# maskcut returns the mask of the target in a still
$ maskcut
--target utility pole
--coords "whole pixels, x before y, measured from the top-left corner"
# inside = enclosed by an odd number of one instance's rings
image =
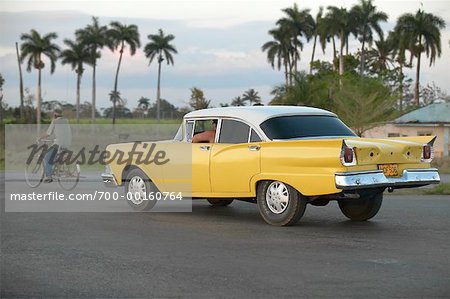
[[[17,58],[19,71],[20,89],[20,117],[21,119],[24,118],[24,97],[23,84],[23,80],[21,66],[19,51],[18,47],[18,43],[17,42],[15,43],[16,49]]]

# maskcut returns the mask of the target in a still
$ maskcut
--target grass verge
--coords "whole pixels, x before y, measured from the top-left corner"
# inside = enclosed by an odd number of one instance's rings
[[[428,186],[429,187],[413,188],[397,189],[392,193],[387,193],[385,194],[394,195],[446,195],[450,195],[450,183],[441,183],[432,187]]]
[[[424,192],[424,194],[431,195],[450,195],[450,183],[442,183],[430,189],[423,190]]]
[[[450,174],[450,157],[447,157],[443,158],[436,158],[432,161],[431,166],[437,168],[441,174]]]

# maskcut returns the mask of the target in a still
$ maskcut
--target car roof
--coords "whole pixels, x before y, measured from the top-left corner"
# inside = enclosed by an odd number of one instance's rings
[[[185,115],[185,118],[207,118],[222,117],[239,118],[247,121],[255,125],[258,125],[270,118],[281,116],[302,115],[324,115],[337,117],[334,113],[322,109],[302,106],[243,106],[239,107],[228,107],[212,108],[193,111]]]

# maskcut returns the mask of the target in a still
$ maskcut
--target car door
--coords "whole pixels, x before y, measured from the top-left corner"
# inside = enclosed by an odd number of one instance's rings
[[[210,176],[210,156],[213,143],[191,143],[192,161],[192,190],[193,196],[204,196],[208,195],[211,191]],[[188,121],[187,128],[191,127],[192,136],[187,135],[187,141],[190,142],[192,141],[192,137],[203,132],[207,130],[212,130],[211,125],[212,119],[198,119],[194,121]]]
[[[211,151],[210,164],[211,185],[213,193],[229,193],[231,196],[241,194],[248,194],[250,191],[250,181],[252,177],[260,172],[260,144],[261,140],[254,130],[248,125],[242,121],[231,119],[222,119],[220,126],[220,132],[218,138],[218,142],[214,144]]]
[[[212,129],[204,124],[213,120],[198,120],[190,119],[185,121],[184,126],[184,130],[179,131],[175,141],[169,143],[165,143],[166,153],[171,162],[164,165],[164,191],[172,192],[173,191],[180,191],[185,194],[189,194],[194,197],[205,196],[211,192],[210,179],[210,155],[212,143],[192,143],[192,139],[197,133],[201,133],[207,129]]]
[[[211,192],[210,180],[209,169],[209,165],[211,149],[211,144],[193,143],[192,144],[192,192],[202,194]]]

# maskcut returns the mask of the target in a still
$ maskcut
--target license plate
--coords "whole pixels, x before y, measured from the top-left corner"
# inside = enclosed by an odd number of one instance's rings
[[[398,170],[398,165],[396,164],[381,164],[383,165],[378,165],[378,169],[383,171],[384,175],[388,177],[398,176],[399,171]]]

